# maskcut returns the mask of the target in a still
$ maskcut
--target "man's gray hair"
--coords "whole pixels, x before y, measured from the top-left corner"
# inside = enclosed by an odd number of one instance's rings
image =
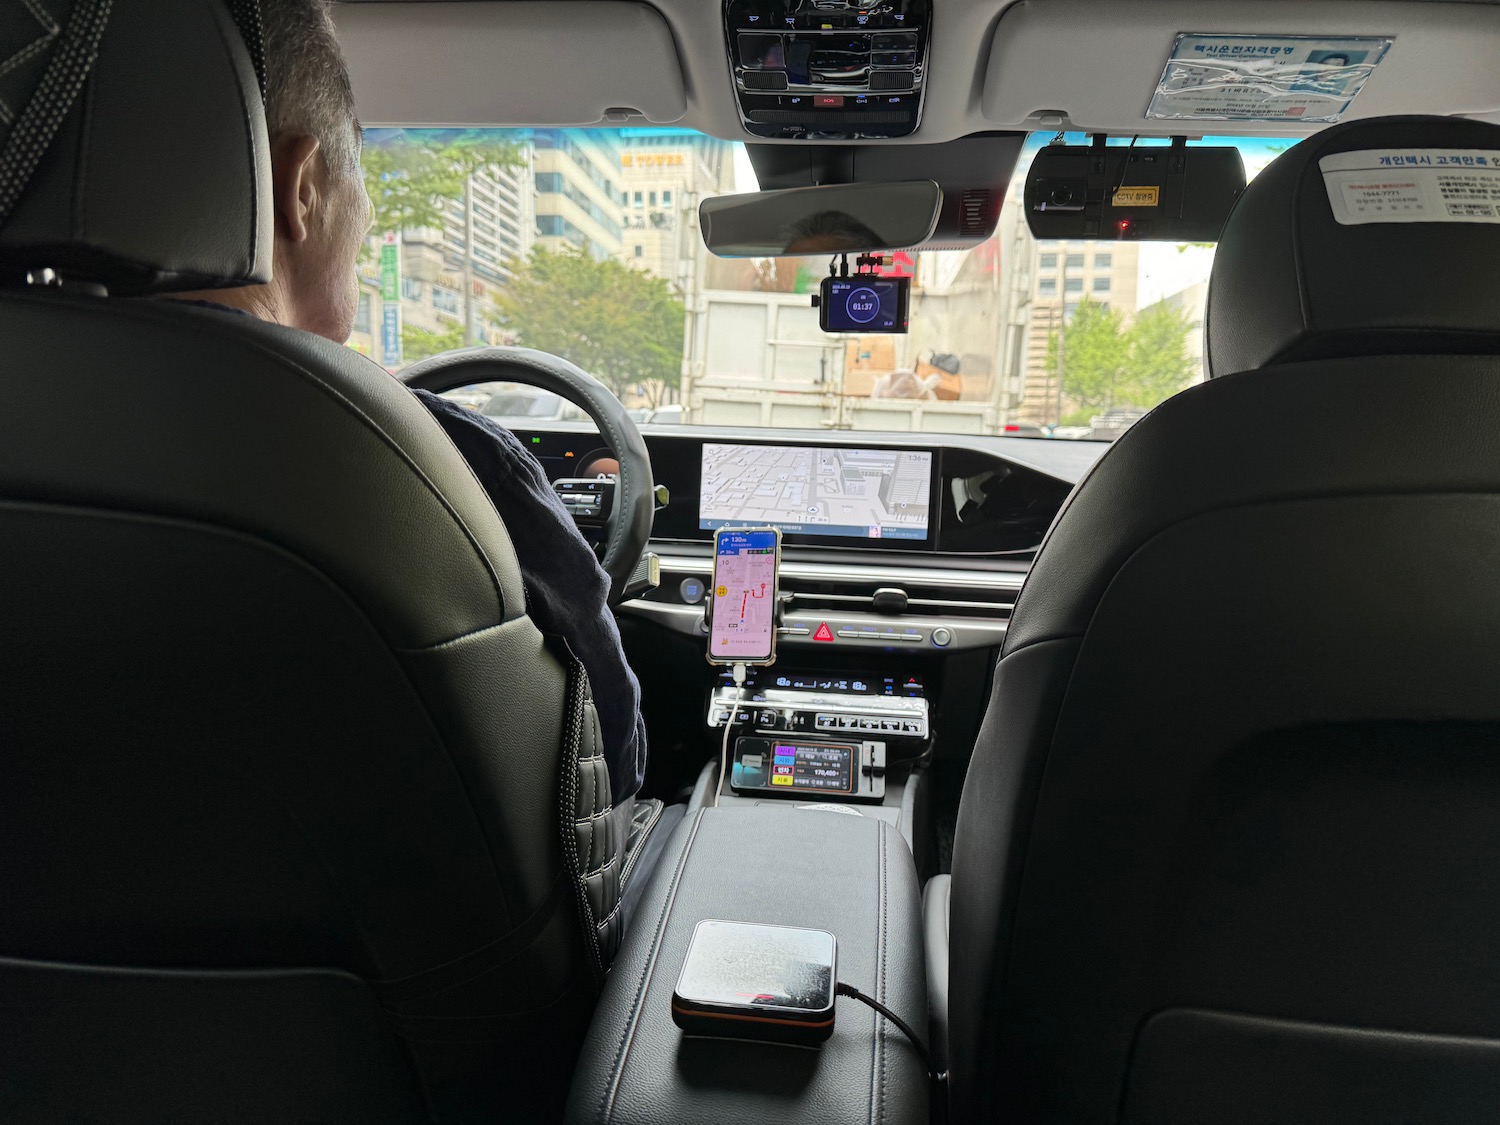
[[[266,69],[266,106],[269,135],[273,140],[286,134],[303,133],[317,137],[328,166],[338,174],[358,174],[361,138],[348,71],[335,36],[328,0],[261,0]]]

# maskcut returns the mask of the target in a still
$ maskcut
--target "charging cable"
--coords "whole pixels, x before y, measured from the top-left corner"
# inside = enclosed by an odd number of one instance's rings
[[[840,982],[836,985],[836,995],[852,998],[867,1005],[891,1023],[910,1041],[920,1058],[931,1081],[936,1084],[941,1084],[946,1078],[946,1074],[940,1074],[934,1069],[928,1049],[912,1028],[889,1008],[850,985]]]
[[[743,663],[735,663],[732,669],[733,680],[735,687],[734,698],[724,718],[724,733],[721,754],[721,770],[714,801],[715,808],[719,806],[729,768],[729,757],[728,753],[731,731],[735,723],[743,696],[743,690],[747,677],[747,666]]]

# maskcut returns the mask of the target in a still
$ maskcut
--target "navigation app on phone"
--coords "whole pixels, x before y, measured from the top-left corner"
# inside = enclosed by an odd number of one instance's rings
[[[719,663],[765,662],[774,654],[779,532],[774,529],[723,529],[715,535],[716,546],[709,659]]]

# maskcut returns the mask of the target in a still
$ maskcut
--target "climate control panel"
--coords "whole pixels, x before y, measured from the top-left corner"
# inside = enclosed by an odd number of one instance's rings
[[[868,738],[877,736],[888,742],[924,741],[930,737],[929,706],[922,683],[915,677],[872,676],[847,673],[825,674],[790,672],[773,669],[756,669],[743,689],[736,689],[731,682],[723,682],[711,692],[707,712],[708,726],[719,727],[732,715],[735,723],[755,732]]]

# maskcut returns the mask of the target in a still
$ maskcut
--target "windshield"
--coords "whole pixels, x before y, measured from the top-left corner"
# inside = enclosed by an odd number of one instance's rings
[[[912,277],[909,335],[827,334],[810,299],[829,267],[828,257],[725,259],[708,254],[698,230],[697,206],[706,197],[758,189],[745,146],[683,129],[498,129],[368,130],[364,169],[376,215],[369,251],[361,261],[359,313],[349,345],[393,369],[465,344],[517,344],[561,355],[596,375],[647,424],[761,426],[1113,440],[1156,403],[1203,378],[1202,324],[1213,246],[1109,241],[1039,242],[1026,229],[1020,202],[1026,169],[1049,134],[1028,139],[994,236],[973,250],[895,254],[884,272]],[[489,384],[450,393],[469,408],[516,421],[581,417],[554,398],[513,384]],[[1207,137],[1203,143],[1237,145],[1252,176],[1285,144]]]

